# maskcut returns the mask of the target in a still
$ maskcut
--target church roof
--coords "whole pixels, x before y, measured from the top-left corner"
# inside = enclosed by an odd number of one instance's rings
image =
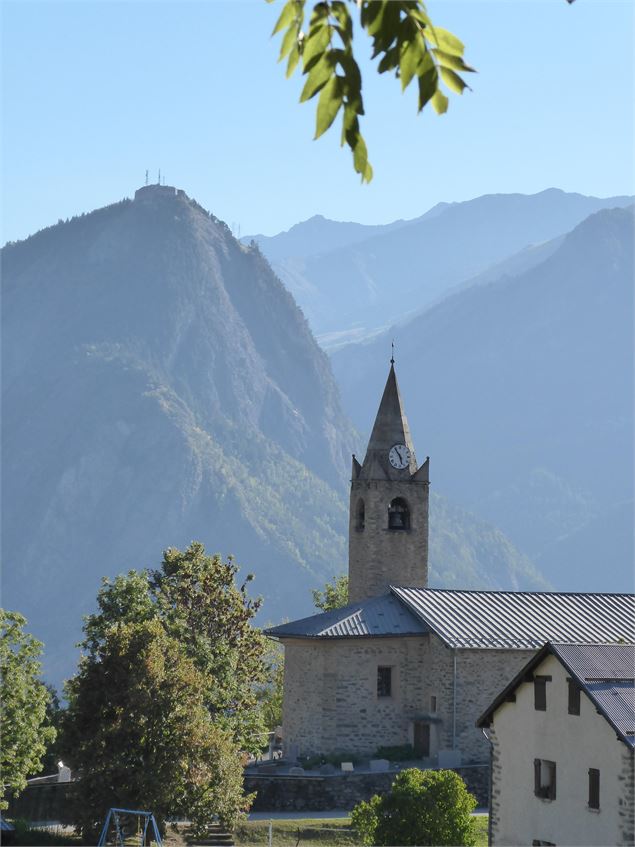
[[[337,638],[357,636],[397,636],[420,635],[428,632],[428,628],[414,615],[391,593],[351,604],[345,607],[312,616],[265,630],[268,635],[282,638],[289,637],[310,638],[314,637]]]
[[[319,614],[269,629],[266,633],[275,637],[328,638],[417,635],[433,632],[451,648],[498,649],[538,649],[548,641],[589,643],[626,641],[635,643],[635,595],[623,594],[488,591],[471,591],[411,588],[392,586],[390,594],[364,600],[333,611]]]
[[[491,591],[471,591],[390,587],[395,596],[451,648],[502,648],[537,649],[547,641],[579,642],[584,643],[618,641],[635,642],[635,595],[626,594]]]
[[[635,746],[635,644],[600,643],[596,644],[566,643],[547,643],[522,669],[510,683],[503,689],[477,722],[477,726],[488,726],[496,710],[521,683],[527,681],[527,675],[532,671],[550,654],[555,655],[571,676],[613,727],[624,742],[631,747]]]

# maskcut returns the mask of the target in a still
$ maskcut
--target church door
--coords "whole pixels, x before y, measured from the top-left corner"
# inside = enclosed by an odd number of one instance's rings
[[[415,755],[419,758],[426,758],[430,756],[430,724],[422,721],[416,721],[414,724],[414,747]]]

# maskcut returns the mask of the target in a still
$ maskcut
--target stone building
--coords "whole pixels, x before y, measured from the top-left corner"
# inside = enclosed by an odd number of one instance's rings
[[[285,751],[289,757],[332,753],[372,755],[381,747],[411,745],[422,762],[448,766],[489,761],[489,747],[475,721],[488,704],[546,640],[584,641],[635,640],[635,598],[631,595],[573,594],[427,589],[429,460],[418,466],[392,362],[363,464],[353,457],[350,504],[349,564],[349,603],[346,607],[272,628],[267,633],[285,644],[283,727]]]
[[[492,744],[490,824],[490,845],[632,845],[635,837],[633,754],[635,743],[635,646],[620,644],[547,644],[499,694],[478,721]]]

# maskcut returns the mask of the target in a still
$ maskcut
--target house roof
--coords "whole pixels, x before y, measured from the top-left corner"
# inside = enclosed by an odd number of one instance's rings
[[[552,643],[548,642],[522,669],[500,693],[477,721],[477,726],[488,726],[496,710],[516,689],[521,683],[528,681],[532,673],[548,655],[554,655],[591,700],[597,709],[614,728],[619,738],[631,748],[635,747],[635,644],[611,644]]]
[[[478,591],[409,588],[392,586],[389,594],[351,604],[343,608],[305,618],[266,630],[267,634],[277,637],[330,638],[406,635],[418,635],[433,632],[451,648],[494,649],[538,649],[547,641],[591,643],[624,641],[635,642],[635,595],[538,592]]]
[[[420,635],[429,631],[425,624],[413,614],[392,593],[350,604],[345,607],[298,620],[265,630],[268,635],[282,638],[289,637],[312,638],[335,638],[369,636],[375,637]]]
[[[433,631],[449,646],[455,648],[498,648],[537,649],[547,641],[574,642],[584,643],[618,641],[635,642],[635,595],[578,593],[489,591],[469,591],[391,587],[391,591],[413,614]]]

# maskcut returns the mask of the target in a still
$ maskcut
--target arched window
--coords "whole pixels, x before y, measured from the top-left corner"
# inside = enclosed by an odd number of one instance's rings
[[[359,531],[363,531],[365,527],[365,505],[364,500],[360,498],[357,503],[356,510],[356,529]]]
[[[388,529],[393,530],[410,530],[410,512],[407,502],[402,498],[395,498],[390,504],[388,511]]]

